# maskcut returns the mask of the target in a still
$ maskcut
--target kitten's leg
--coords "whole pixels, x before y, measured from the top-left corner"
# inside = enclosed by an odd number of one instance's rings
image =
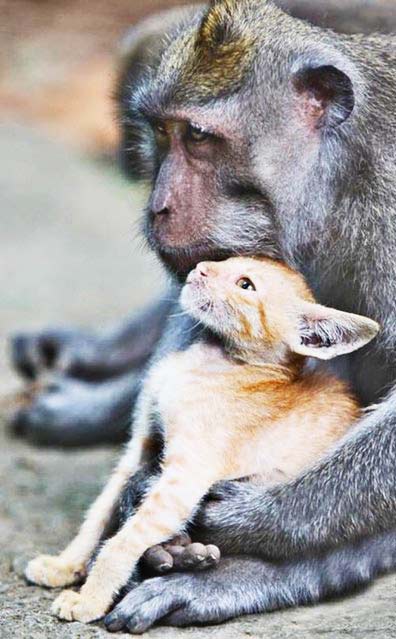
[[[221,556],[219,548],[211,544],[201,544],[199,536],[193,542],[187,533],[182,533],[162,544],[152,547],[145,552],[140,563],[143,578],[175,571],[199,571],[208,569],[218,564]],[[154,479],[158,477],[161,467],[157,455],[156,462],[143,467],[128,480],[120,499],[118,528],[136,513]]]
[[[221,474],[215,460],[208,460],[207,450],[198,451],[195,445],[193,459],[187,457],[184,452],[190,448],[192,443],[184,442],[184,446],[176,445],[177,453],[170,453],[164,464],[163,473],[146,498],[135,516],[128,520],[117,534],[104,545],[80,592],[64,591],[53,604],[53,612],[63,619],[87,622],[99,619],[107,612],[116,596],[127,582],[138,560],[147,548],[163,541],[179,531],[192,515],[199,501]]]
[[[62,553],[57,556],[42,555],[29,562],[25,574],[29,582],[49,587],[54,587],[70,585],[80,581],[86,573],[86,566],[112,516],[113,510],[117,503],[123,488],[130,475],[136,471],[140,463],[145,439],[145,434],[143,430],[135,434],[124,454],[103,491],[90,508],[78,534]]]

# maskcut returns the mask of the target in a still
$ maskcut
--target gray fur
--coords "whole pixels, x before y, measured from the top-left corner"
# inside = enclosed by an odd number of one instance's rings
[[[396,210],[396,115],[394,107],[396,80],[396,39],[392,36],[345,36],[323,31],[288,17],[270,3],[246,2],[245,28],[254,30],[259,41],[253,71],[238,94],[205,103],[200,100],[198,113],[211,113],[214,122],[233,120],[243,146],[235,156],[227,156],[227,166],[217,170],[208,245],[234,253],[277,254],[306,275],[320,301],[344,310],[367,314],[383,324],[382,337],[366,349],[344,359],[340,368],[365,404],[378,401],[389,391],[379,408],[368,415],[325,461],[291,484],[268,491],[248,483],[225,483],[217,488],[197,519],[195,532],[198,539],[219,545],[225,554],[254,555],[258,559],[225,559],[218,568],[205,574],[172,576],[146,582],[126,597],[106,621],[135,632],[172,613],[167,622],[177,624],[220,621],[240,614],[317,601],[326,596],[343,593],[373,579],[377,574],[395,567],[395,533],[383,533],[396,527],[395,469],[396,465],[396,391],[389,390],[395,376],[396,307],[394,300],[396,229],[394,221]],[[319,150],[306,151],[306,135],[300,136],[293,120],[291,78],[303,68],[332,65],[351,78],[354,95],[354,112],[340,125],[323,130]],[[138,112],[143,103],[149,106],[180,81],[182,69],[172,66],[178,45],[176,39],[162,57],[159,72],[148,72],[145,85],[132,92],[129,105]],[[170,326],[164,343],[174,349],[186,342],[186,329]],[[244,197],[221,187],[226,182],[239,184],[252,186]],[[146,144],[144,161],[155,177],[153,148]],[[190,26],[182,25],[180,39],[186,28],[196,28],[195,17]],[[190,108],[194,96],[188,93],[187,104]],[[167,104],[160,104],[166,118]],[[265,563],[272,558],[282,564]]]
[[[347,545],[329,554],[278,564],[274,564],[241,556],[221,560],[218,567],[209,571],[190,575],[178,574],[150,579],[131,591],[105,620],[108,629],[114,631],[125,628],[134,634],[139,634],[158,621],[166,624],[180,626],[207,623],[219,623],[240,615],[271,611],[281,608],[310,604],[366,586],[373,577],[387,572],[394,567],[396,559],[396,537],[393,531],[354,545]]]

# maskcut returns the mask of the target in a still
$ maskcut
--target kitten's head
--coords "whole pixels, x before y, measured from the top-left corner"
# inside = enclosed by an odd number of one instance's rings
[[[287,363],[292,353],[324,359],[329,359],[358,349],[373,339],[379,330],[379,325],[374,321],[365,317],[339,311],[316,304],[312,294],[302,276],[281,263],[265,258],[254,258],[236,257],[220,262],[201,262],[189,275],[181,295],[181,305],[188,313],[225,339],[235,354],[245,361]]]

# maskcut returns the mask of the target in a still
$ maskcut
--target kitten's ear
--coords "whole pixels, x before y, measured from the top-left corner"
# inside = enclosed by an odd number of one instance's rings
[[[289,342],[292,351],[302,355],[327,360],[357,350],[372,340],[381,328],[378,323],[366,317],[340,311],[311,303],[305,303],[300,312],[298,322]]]

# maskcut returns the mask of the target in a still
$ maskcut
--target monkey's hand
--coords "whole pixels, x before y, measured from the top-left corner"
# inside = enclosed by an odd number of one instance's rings
[[[172,574],[146,580],[128,593],[112,612],[105,617],[105,626],[110,632],[128,631],[132,634],[141,634],[157,623],[175,626],[182,626],[206,623],[219,623],[240,615],[264,610],[270,602],[266,591],[271,584],[278,581],[272,567],[264,562],[247,558],[225,558],[213,569],[202,572]]]
[[[145,563],[149,570],[155,574],[163,574],[171,572],[204,570],[213,567],[219,563],[220,557],[220,550],[212,544],[206,545],[199,543],[192,543],[191,538],[185,532],[175,537],[165,544],[155,546],[146,551],[143,558]]]
[[[221,549],[222,554],[258,554],[264,558],[266,557],[266,516],[271,510],[272,497],[270,492],[266,490],[265,486],[243,481],[226,481],[218,483],[213,487],[199,511],[194,522],[193,536],[202,540],[203,544],[211,542]],[[280,525],[275,534],[282,535]],[[261,520],[264,515],[264,524]]]
[[[36,333],[20,333],[13,336],[11,340],[11,359],[16,370],[24,378],[30,380],[39,378],[48,371],[58,371],[84,378],[94,374],[99,367],[106,354],[106,341],[98,335],[81,330],[63,329],[49,329]]]

